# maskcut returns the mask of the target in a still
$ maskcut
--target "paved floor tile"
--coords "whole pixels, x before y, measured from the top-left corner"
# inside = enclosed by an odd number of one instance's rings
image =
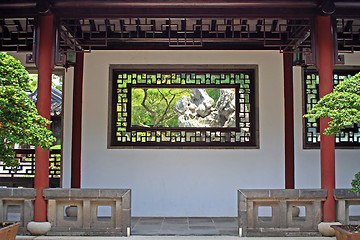
[[[335,237],[295,237],[297,238],[291,237],[286,238],[284,237],[280,238],[274,237],[262,238],[254,237],[248,238],[246,237],[240,238],[237,236],[141,236],[119,237],[105,237],[101,236],[97,237],[73,237],[65,236],[61,237],[57,236],[41,236],[37,237],[33,236],[17,236],[15,240],[240,240],[238,239],[245,240],[335,240]]]
[[[231,235],[236,236],[238,232],[237,229],[237,223],[236,218],[218,218],[214,219],[209,217],[166,217],[164,218],[160,217],[156,218],[150,217],[138,217],[132,220],[132,235],[160,235],[183,236],[202,235],[206,236],[213,235]]]

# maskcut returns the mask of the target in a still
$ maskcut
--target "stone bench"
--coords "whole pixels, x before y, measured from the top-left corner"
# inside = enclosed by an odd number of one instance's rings
[[[0,222],[19,222],[22,224],[19,228],[18,233],[21,234],[26,234],[27,232],[26,227],[29,222],[33,220],[34,206],[34,202],[36,194],[36,190],[33,188],[0,188]]]
[[[43,195],[48,202],[48,221],[52,224],[52,228],[48,235],[92,235],[115,236],[126,236],[130,230],[131,224],[131,190],[127,189],[123,190],[111,189],[66,189],[43,189]],[[70,207],[75,211],[75,215],[66,214],[66,209]]]
[[[350,189],[335,189],[334,192],[334,197],[337,203],[337,221],[341,222],[343,224],[350,224],[359,225],[360,223],[360,216],[351,216],[350,214],[350,210],[351,206],[353,206],[360,205],[360,194],[358,193],[354,193],[350,192],[349,193]]]
[[[267,190],[255,189],[253,190],[238,190],[238,208],[239,234],[243,236],[319,236],[317,225],[321,222],[322,214],[322,202],[327,198],[327,191],[319,189],[293,189],[285,190],[281,189]],[[295,206],[299,210],[301,215],[293,214]]]

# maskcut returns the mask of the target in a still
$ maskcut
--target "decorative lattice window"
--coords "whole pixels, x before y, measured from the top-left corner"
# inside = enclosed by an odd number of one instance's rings
[[[129,147],[133,146],[142,147],[156,146],[161,147],[256,147],[257,143],[255,89],[256,85],[255,81],[256,67],[249,67],[220,65],[192,66],[177,65],[173,66],[167,65],[158,65],[126,66],[110,66],[111,78],[111,98],[109,147]]]
[[[317,71],[312,69],[304,69],[304,99],[305,103],[304,110],[304,114],[308,113],[308,112],[319,100],[319,76]],[[339,134],[335,134],[335,141],[336,147],[341,148],[347,148],[360,147],[360,124],[356,124],[354,125],[348,126]],[[320,148],[320,121],[318,118],[317,120],[304,118],[304,127],[305,131],[304,136],[304,148]],[[343,80],[354,75],[360,71],[360,69],[335,69],[333,77],[334,87],[338,84]]]

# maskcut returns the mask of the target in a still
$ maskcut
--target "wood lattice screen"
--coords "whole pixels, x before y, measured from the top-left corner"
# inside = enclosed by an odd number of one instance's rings
[[[158,65],[157,70],[136,70],[114,69],[112,73],[112,94],[110,142],[110,147],[119,146],[133,146],[144,147],[148,146],[171,147],[254,147],[257,143],[256,131],[255,94],[255,69],[242,69],[234,70],[205,68],[196,70],[162,69]],[[131,105],[131,91],[135,88],[164,88],[173,89],[180,88],[192,89],[196,88],[200,89],[211,88],[228,88],[235,89],[236,101],[236,123],[234,127],[225,128],[217,127],[184,127],[154,126],[132,126],[131,121],[132,110]]]
[[[305,69],[304,74],[304,93],[304,114],[307,114],[310,109],[319,101],[319,76],[316,70]],[[360,124],[349,126],[343,130],[341,134],[335,134],[335,141],[336,147],[347,148],[360,147]],[[320,121],[311,119],[304,118],[304,148],[320,148]],[[343,80],[354,75],[360,71],[360,69],[335,69],[333,77],[334,87],[338,84]]]

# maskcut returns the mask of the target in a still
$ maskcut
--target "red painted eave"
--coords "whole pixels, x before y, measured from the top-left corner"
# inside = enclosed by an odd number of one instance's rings
[[[288,0],[284,1],[258,0],[247,1],[231,0],[222,1],[216,0],[207,1],[195,0],[131,0],[113,1],[107,0],[103,1],[95,0],[88,1],[82,0],[79,1],[71,0],[54,1],[53,9],[58,15],[66,17],[72,17],[76,15],[84,17],[88,16],[95,17],[186,17],[242,17],[274,17],[285,16],[289,17],[296,16],[314,16],[318,11],[317,4],[313,1],[298,1]]]
[[[310,17],[320,15],[322,11],[318,0],[218,0],[210,0],[206,1],[200,0],[51,0],[11,0],[7,1],[0,1],[0,17],[32,17],[37,15],[40,8],[37,2],[49,7],[51,12],[60,17],[73,18],[108,18],[131,17],[242,17],[246,18],[253,17],[266,17],[283,18]],[[359,17],[360,5],[360,1],[350,0],[335,0],[334,3],[336,9],[334,15],[341,17]]]

